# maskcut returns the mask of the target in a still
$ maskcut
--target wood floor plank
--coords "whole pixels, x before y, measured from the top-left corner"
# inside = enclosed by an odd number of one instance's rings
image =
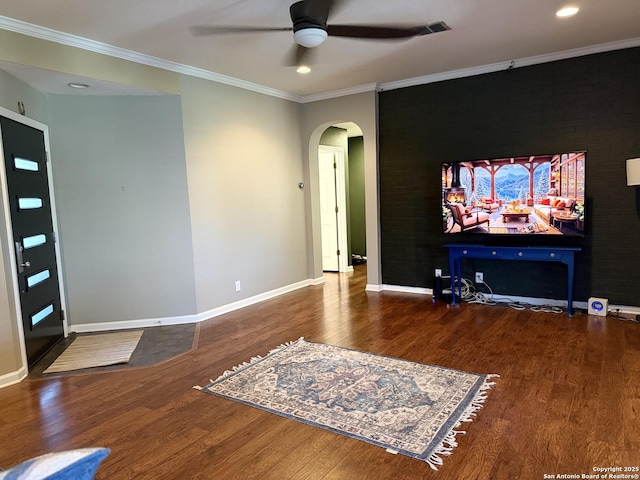
[[[249,479],[273,480],[414,479],[542,479],[544,474],[591,473],[594,466],[640,464],[640,325],[610,317],[591,317],[578,312],[574,316],[465,303],[454,306],[415,293],[366,292],[366,266],[357,266],[352,274],[326,274],[324,285],[311,286],[200,323],[197,348],[162,364],[125,370],[26,380],[0,390],[0,468],[5,468],[38,454],[78,447],[105,446],[113,450],[98,470],[97,479]],[[472,422],[461,426],[468,433],[457,436],[458,445],[436,473],[425,463],[355,440],[195,390],[234,366],[297,338],[475,372],[500,374],[484,405]]]

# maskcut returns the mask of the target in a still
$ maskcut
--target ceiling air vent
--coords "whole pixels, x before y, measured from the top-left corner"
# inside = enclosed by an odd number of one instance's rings
[[[427,25],[428,33],[437,33],[449,30],[451,30],[451,29],[445,22],[441,21],[430,24],[431,25]]]

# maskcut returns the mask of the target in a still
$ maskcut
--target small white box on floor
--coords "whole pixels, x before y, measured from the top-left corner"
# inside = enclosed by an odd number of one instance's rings
[[[608,299],[592,297],[588,298],[588,314],[591,315],[606,316],[608,311]]]

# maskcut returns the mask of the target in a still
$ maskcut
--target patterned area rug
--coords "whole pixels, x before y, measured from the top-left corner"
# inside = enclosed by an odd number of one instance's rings
[[[498,375],[481,375],[322,344],[314,343],[300,339],[277,348],[264,357],[257,357],[222,374],[218,379],[203,387],[193,387],[208,393],[232,400],[383,447],[392,453],[400,453],[426,462],[435,470],[442,462],[441,455],[449,455],[457,444],[454,438],[462,422],[469,422],[485,401],[487,391],[495,384],[487,379]]]

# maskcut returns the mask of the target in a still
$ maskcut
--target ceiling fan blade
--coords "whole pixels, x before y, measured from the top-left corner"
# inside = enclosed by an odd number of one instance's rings
[[[443,22],[437,22],[429,25],[425,25],[409,27],[383,26],[349,25],[327,25],[328,36],[375,39],[399,39],[415,37],[450,30],[450,27]]]
[[[325,27],[330,14],[336,2],[335,0],[301,0],[290,5],[290,16],[296,30],[300,28],[311,26]]]
[[[278,31],[293,31],[293,27],[263,27],[241,26],[218,26],[196,25],[189,27],[192,36],[200,36],[220,34],[239,33],[254,33]]]

